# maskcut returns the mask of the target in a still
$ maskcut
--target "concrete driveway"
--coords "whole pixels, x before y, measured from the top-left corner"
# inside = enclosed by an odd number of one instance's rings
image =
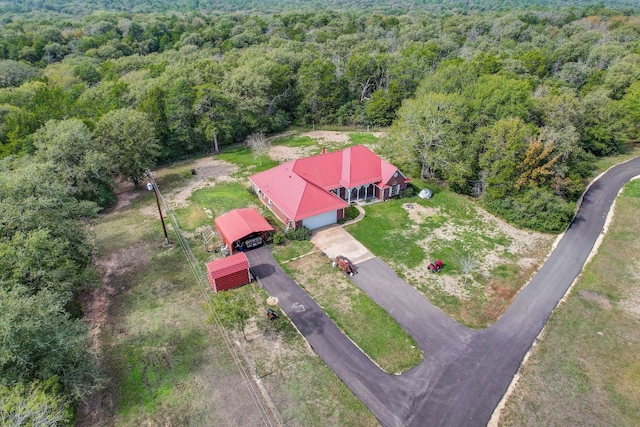
[[[338,255],[346,256],[354,265],[372,259],[375,255],[348,233],[339,225],[333,225],[321,229],[315,230],[312,235],[311,242],[329,257],[334,258]]]

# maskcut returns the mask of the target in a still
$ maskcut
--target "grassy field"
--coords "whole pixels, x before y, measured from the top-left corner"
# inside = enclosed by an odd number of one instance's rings
[[[501,416],[500,426],[639,426],[640,422],[640,265],[637,255],[640,251],[640,243],[637,232],[640,228],[640,180],[629,183],[616,203],[614,219],[595,257],[588,265],[567,299],[551,317],[542,340],[535,348],[522,371],[522,375]]]
[[[151,195],[145,194],[134,205],[122,212],[110,214],[101,218],[95,227],[96,240],[102,250],[97,261],[103,280],[103,288],[98,290],[90,311],[100,328],[99,339],[103,364],[110,377],[110,382],[99,403],[88,411],[90,415],[80,419],[78,425],[112,425],[124,426],[149,425],[234,425],[239,418],[251,423],[259,422],[260,418],[244,384],[222,342],[221,337],[209,326],[205,324],[206,314],[202,307],[202,296],[185,264],[184,257],[179,248],[162,246],[162,232],[157,218],[141,214],[136,207],[154,203]],[[212,385],[216,383],[234,388],[234,395],[243,401],[240,409],[229,410],[221,399],[213,397],[219,392]]]
[[[215,327],[206,323],[208,315],[204,305],[204,298],[191,273],[179,246],[163,246],[162,230],[156,215],[153,196],[145,190],[131,190],[137,192],[137,199],[121,211],[102,216],[94,227],[97,242],[101,249],[97,262],[104,284],[88,301],[85,311],[91,314],[93,323],[99,332],[97,336],[102,360],[110,379],[107,389],[91,400],[81,412],[77,426],[105,425],[110,426],[167,425],[193,426],[214,425],[261,425],[261,417],[221,335]],[[267,323],[264,336],[253,343],[270,347],[277,342],[278,351],[271,351],[281,367],[281,373],[273,371],[263,382],[288,425],[344,425],[373,426],[377,423],[370,413],[318,358],[306,348],[305,342],[288,322],[280,322],[284,327],[274,329]],[[175,242],[175,236],[170,232],[170,239]]]
[[[481,211],[476,204],[464,197],[430,185],[435,194],[431,199],[405,198],[365,206],[366,215],[363,220],[348,227],[348,231],[439,307],[453,318],[470,327],[481,328],[493,323],[504,311],[517,292],[526,282],[542,260],[555,236],[518,231]],[[427,264],[439,258],[444,262],[444,269],[436,275],[427,271]]]
[[[278,162],[271,159],[267,156],[257,157],[254,154],[249,148],[241,147],[231,147],[225,149],[216,155],[216,158],[241,166],[241,170],[247,175],[257,173],[271,168],[278,165]]]

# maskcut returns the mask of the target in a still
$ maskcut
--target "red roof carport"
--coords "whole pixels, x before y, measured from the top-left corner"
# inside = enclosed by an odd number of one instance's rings
[[[234,288],[250,283],[251,279],[248,260],[246,256],[242,251],[231,256],[212,261],[206,264],[207,276],[214,291],[217,292]]]
[[[222,237],[227,248],[233,253],[233,243],[255,233],[272,232],[276,230],[265,220],[255,208],[243,208],[233,210],[218,217],[214,220],[215,226]]]

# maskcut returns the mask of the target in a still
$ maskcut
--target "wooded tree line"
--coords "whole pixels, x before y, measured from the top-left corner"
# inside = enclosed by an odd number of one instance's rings
[[[7,414],[40,413],[32,408],[49,408],[53,419],[69,420],[73,405],[101,384],[83,324],[77,318],[76,294],[97,282],[91,267],[93,244],[85,223],[112,200],[116,178],[140,181],[146,168],[244,140],[249,134],[278,132],[293,124],[335,124],[392,127],[384,148],[390,160],[425,177],[445,180],[453,190],[479,198],[490,210],[518,225],[555,232],[567,225],[597,156],[613,154],[640,138],[640,16],[599,6],[586,9],[523,10],[466,14],[451,11],[392,14],[324,10],[275,13],[148,13],[100,12],[72,18],[56,15],[39,18],[14,17],[0,26],[0,294],[0,396],[2,421]]]
[[[208,13],[214,12],[245,12],[278,13],[289,11],[315,11],[321,9],[328,9],[341,12],[350,11],[373,11],[394,14],[400,14],[416,10],[427,10],[431,12],[452,12],[465,14],[471,12],[502,11],[516,9],[564,7],[598,8],[605,3],[611,7],[622,8],[636,8],[638,3],[634,0],[609,0],[605,2],[595,2],[591,0],[396,0],[388,1],[368,0],[196,0],[76,0],[72,2],[64,0],[11,0],[3,3],[0,9],[0,17],[3,13],[10,17],[16,14],[30,17],[49,16],[53,13],[68,16],[81,16],[97,11],[124,11],[132,13],[151,13],[175,11],[187,12],[198,10]]]
[[[270,14],[206,14],[201,12],[134,15],[126,13],[98,12],[81,18],[15,19],[0,28],[0,128],[0,155],[36,154],[44,139],[63,141],[56,133],[71,132],[86,142],[85,163],[66,163],[66,178],[79,180],[78,169],[93,175],[78,189],[102,205],[110,200],[112,176],[119,175],[137,182],[143,170],[158,161],[165,162],[243,140],[249,134],[279,132],[293,123],[387,126],[395,121],[390,140],[405,144],[388,144],[390,158],[403,153],[408,164],[418,162],[424,176],[444,179],[457,191],[482,198],[493,211],[523,226],[556,232],[567,223],[595,156],[615,153],[628,141],[638,140],[639,16],[598,6],[585,9],[528,10],[464,15],[452,12],[388,15],[380,13],[317,11]],[[129,131],[113,123],[125,119],[138,137],[132,144]]]

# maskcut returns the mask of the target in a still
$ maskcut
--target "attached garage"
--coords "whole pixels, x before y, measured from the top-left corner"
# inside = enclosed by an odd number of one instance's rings
[[[337,223],[337,211],[331,211],[323,214],[313,216],[302,220],[302,224],[308,228],[312,230],[320,227]]]
[[[207,276],[212,287],[215,292],[232,289],[247,284],[251,282],[251,276],[249,270],[249,263],[245,254],[241,252],[230,256],[212,261],[206,264]]]

